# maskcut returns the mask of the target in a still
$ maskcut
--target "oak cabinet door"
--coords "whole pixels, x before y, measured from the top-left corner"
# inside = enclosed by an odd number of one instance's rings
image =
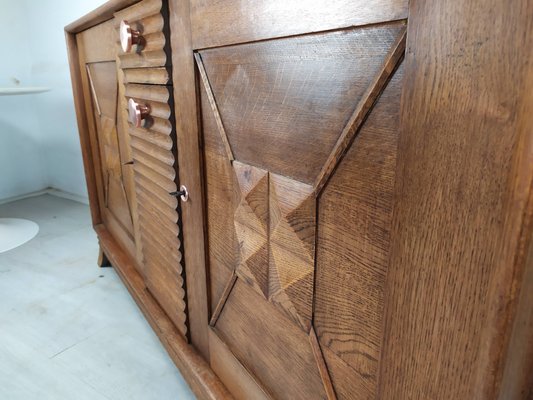
[[[98,139],[103,179],[103,185],[104,207],[127,233],[133,234],[133,225],[131,211],[123,177],[123,166],[127,160],[122,160],[119,142],[118,127],[122,120],[117,117],[118,86],[115,61],[106,62],[90,63],[86,65],[89,82],[91,86],[95,115],[94,115]]]
[[[199,50],[195,55],[198,70],[207,212],[208,288],[211,294],[209,331],[212,368],[220,375],[227,377],[228,357],[246,375],[255,395],[280,399],[318,399],[329,398],[354,399],[375,398],[383,329],[384,289],[389,247],[405,38],[405,22],[392,23]],[[239,388],[244,399],[252,393],[228,375],[225,384]]]
[[[136,200],[137,246],[140,269],[147,289],[154,297],[183,336],[187,336],[187,314],[185,294],[179,198],[179,188],[175,122],[173,107],[172,82],[170,78],[170,48],[168,34],[168,2],[163,0],[143,0],[114,14],[114,29],[120,33],[126,25],[139,36],[138,44],[122,47],[129,42],[117,44],[117,54],[124,112],[128,114],[126,130],[129,139],[134,175],[134,181]]]
[[[78,60],[84,96],[84,103],[88,126],[89,140],[93,162],[92,166],[96,187],[96,194],[101,216],[101,221],[112,233],[129,254],[135,255],[134,216],[133,170],[128,163],[131,159],[129,148],[129,142],[121,114],[121,98],[119,94],[119,82],[117,76],[116,49],[114,41],[109,39],[115,37],[112,21],[107,21],[76,34],[76,41],[78,49]]]

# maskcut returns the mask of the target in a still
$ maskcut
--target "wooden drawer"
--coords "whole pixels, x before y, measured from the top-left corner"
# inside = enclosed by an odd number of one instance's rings
[[[125,83],[124,90],[126,101],[133,99],[138,103],[149,108],[149,114],[138,128],[130,121],[128,128],[133,161],[135,186],[137,199],[137,221],[139,229],[139,239],[137,245],[140,249],[142,260],[142,267],[148,288],[183,335],[187,334],[186,319],[186,307],[183,272],[179,201],[172,193],[178,192],[175,137],[172,108],[172,89],[166,86],[133,84]]]
[[[132,6],[114,14],[114,22],[120,69],[124,69],[124,82],[155,84],[171,84],[170,69],[171,63],[168,18],[168,5],[166,0],[144,0]],[[138,32],[140,42],[136,44],[134,39],[129,50],[125,52],[121,44],[121,23],[127,23],[134,37]]]

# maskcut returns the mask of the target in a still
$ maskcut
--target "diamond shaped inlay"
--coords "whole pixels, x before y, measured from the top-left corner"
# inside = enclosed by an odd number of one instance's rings
[[[268,272],[268,175],[267,171],[234,161],[233,165],[240,191],[241,200],[234,214],[234,222],[236,234],[239,242],[240,254],[240,262],[236,269],[237,275],[247,282],[266,297],[268,292],[268,284],[267,280]]]
[[[312,309],[315,235],[316,218],[315,213],[316,202],[312,186],[275,174],[270,174],[269,187],[270,221],[269,295],[269,299],[280,307],[294,320],[306,330],[310,329]]]
[[[237,275],[280,309],[305,330],[309,330],[311,322],[314,269],[316,202],[313,187],[286,177],[270,173],[262,169],[234,161],[233,166],[240,193],[240,202],[235,211],[234,216],[235,231],[239,242],[240,261],[236,269]]]

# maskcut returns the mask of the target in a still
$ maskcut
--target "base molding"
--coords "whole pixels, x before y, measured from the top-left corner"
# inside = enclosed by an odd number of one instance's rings
[[[100,242],[101,248],[115,269],[147,320],[194,393],[199,399],[212,400],[229,400],[234,399],[224,385],[213,371],[209,365],[179,332],[151,294],[147,289],[141,276],[136,270],[134,262],[115,240],[105,226],[101,224],[94,227]]]
[[[15,201],[22,200],[28,198],[40,196],[46,194],[75,201],[84,204],[89,205],[89,201],[87,197],[85,197],[53,188],[49,187],[44,189],[16,196],[0,199],[0,205],[10,203]]]

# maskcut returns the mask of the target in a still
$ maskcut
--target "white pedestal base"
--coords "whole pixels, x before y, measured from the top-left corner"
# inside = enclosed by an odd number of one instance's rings
[[[36,236],[39,230],[39,226],[35,222],[23,219],[11,218],[0,218],[0,253],[13,249],[27,242]]]

